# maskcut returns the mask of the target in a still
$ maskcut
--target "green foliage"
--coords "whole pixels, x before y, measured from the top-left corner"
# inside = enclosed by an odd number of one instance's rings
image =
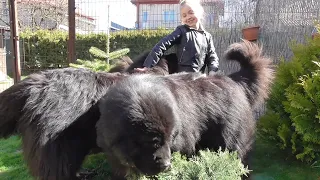
[[[320,68],[319,64],[320,58],[320,39],[309,40],[306,45],[298,44],[294,44],[292,48],[294,55],[293,60],[286,62],[281,62],[278,67],[276,78],[270,98],[267,103],[268,111],[260,120],[258,124],[259,128],[259,134],[261,137],[273,140],[280,148],[289,150],[297,159],[309,163],[320,159],[320,121],[319,117],[320,113]]]
[[[265,141],[262,141],[258,138],[256,142],[255,151],[252,158],[253,165],[252,178],[255,179],[282,179],[299,180],[303,179],[308,180],[312,180],[320,178],[319,163],[314,163],[310,166],[303,165],[299,162],[293,161],[289,159],[284,160],[282,151],[277,150],[273,143]],[[18,136],[13,136],[7,139],[0,139],[0,180],[30,180],[34,179],[29,173],[22,155],[21,144],[21,138]],[[98,180],[107,180],[110,175],[111,171],[104,154],[100,153],[98,154],[94,154],[88,155],[80,171],[83,172],[90,172],[95,171],[95,173],[86,175],[87,179]],[[174,155],[173,164],[179,164],[179,160],[183,163],[185,162],[185,158],[180,156],[177,152]],[[161,174],[161,178],[164,179],[166,174]],[[217,159],[214,159],[208,163],[214,163]],[[227,160],[226,162],[222,162],[221,165],[230,162]],[[217,164],[219,164],[222,160],[217,160]],[[219,152],[214,154],[218,156]],[[235,155],[226,155],[226,157]],[[233,160],[232,163],[237,164]],[[222,152],[220,153],[224,154],[226,153]],[[226,173],[226,170],[222,171]]]
[[[228,180],[232,179],[235,180],[239,179],[240,180],[242,175],[249,173],[249,170],[243,166],[243,165],[235,152],[223,151],[219,148],[218,152],[211,152],[207,150],[200,151],[200,155],[192,158],[188,160],[183,156],[178,153],[174,153],[173,156],[174,160],[173,161],[172,168],[169,172],[161,173],[156,177],[160,180],[182,180],[180,179],[187,180],[204,180],[211,179]]]
[[[118,59],[124,56],[128,53],[131,51],[127,48],[122,49],[114,51],[108,54],[108,53],[101,50],[95,47],[91,47],[89,50],[89,51],[93,56],[102,60],[113,60]]]
[[[43,30],[38,31],[34,32],[27,31],[19,35],[22,39],[22,48],[23,52],[21,52],[24,58],[23,57],[24,68],[30,69],[47,67],[51,67],[53,68],[67,65],[67,39],[68,35],[66,32],[58,31],[51,32]]]
[[[117,59],[122,57],[128,53],[130,52],[129,48],[125,48],[123,49],[117,50],[109,53],[108,57],[106,57],[110,60],[112,60]]]
[[[129,48],[130,50],[129,57],[135,57],[143,52],[151,49],[160,39],[169,34],[173,30],[158,29],[156,30],[143,30],[135,31],[131,30],[127,31],[122,31],[116,32],[111,34],[110,41],[110,50],[111,52],[117,49],[125,48]]]
[[[103,51],[94,47],[91,47],[90,50],[92,54],[93,55],[98,58],[102,58],[100,59],[95,59],[91,61],[89,60],[85,60],[77,59],[76,63],[70,63],[69,65],[70,67],[79,68],[84,68],[89,69],[96,72],[102,71],[105,72],[109,71],[110,68],[114,65],[116,65],[115,61],[111,64],[104,60],[102,59],[110,58],[110,60],[114,60],[117,58],[121,57],[129,52],[129,49],[127,48],[112,52],[113,53],[109,53],[109,56]]]
[[[22,67],[24,70],[33,69],[56,68],[68,66],[69,63],[67,57],[67,47],[68,33],[64,31],[59,31],[40,30],[32,32],[30,31],[21,32],[20,34],[22,45],[21,44],[24,66]],[[119,55],[128,53],[128,57],[134,57],[147,50],[149,50],[163,37],[171,32],[173,30],[166,30],[161,29],[157,30],[147,30],[131,31],[133,30],[115,32],[110,34],[110,58],[117,58]],[[76,37],[75,47],[77,59],[83,59],[91,61],[98,58],[89,52],[90,48],[94,47],[93,51],[99,49],[100,53],[105,52],[101,50],[107,50],[107,34],[103,33],[97,34],[77,34]],[[122,49],[122,52],[117,50]],[[128,52],[129,48],[131,52]]]
[[[241,176],[249,173],[249,170],[242,164],[240,160],[237,156],[236,152],[222,151],[220,148],[217,152],[213,152],[206,150],[200,151],[200,156],[195,156],[188,160],[185,156],[182,156],[178,153],[173,153],[172,167],[169,171],[161,173],[159,175],[151,177],[143,176],[139,178],[133,175],[127,179],[135,180],[139,179],[142,180],[154,179],[163,180],[182,180],[205,180],[209,179],[230,180],[230,179],[234,180],[241,179]],[[100,164],[99,167],[95,167],[95,171],[97,172],[97,176],[92,179],[98,180],[107,179],[110,175],[111,171],[109,166],[106,161],[102,161],[103,155],[99,154],[100,155],[92,155],[87,158],[85,162],[83,167],[90,169],[94,168],[94,164]]]
[[[107,59],[108,56],[107,53],[95,47],[91,47],[89,50],[89,52],[93,55],[98,58],[105,59]]]
[[[105,61],[97,59],[95,59],[92,61],[77,59],[76,63],[70,63],[69,65],[70,67],[79,68],[84,68],[89,69],[96,72],[101,71],[107,72],[110,69],[110,65]]]
[[[7,139],[0,139],[0,179],[3,180],[31,180],[33,179],[31,175],[30,175],[25,162],[21,154],[22,153],[21,146],[21,138],[18,136],[13,136]]]

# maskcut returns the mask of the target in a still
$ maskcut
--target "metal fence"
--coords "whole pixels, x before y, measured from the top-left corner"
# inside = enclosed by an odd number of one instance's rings
[[[205,13],[203,22],[206,28],[213,36],[217,52],[220,58],[220,66],[223,71],[229,73],[237,69],[237,65],[224,62],[223,57],[223,53],[230,44],[234,42],[238,42],[242,38],[241,29],[246,26],[253,25],[260,25],[260,32],[258,42],[264,46],[264,52],[273,58],[276,64],[282,56],[288,61],[292,55],[289,44],[293,41],[304,42],[310,36],[315,22],[320,20],[320,4],[319,0],[201,0]],[[27,31],[25,30],[34,31],[41,29],[68,31],[70,36],[70,28],[78,34],[103,33],[113,33],[119,31],[139,31],[142,29],[152,29],[163,28],[172,29],[180,24],[180,15],[179,0],[15,0],[17,8],[18,20],[18,28],[20,32]],[[0,77],[4,74],[14,75],[14,70],[12,43],[12,39],[4,38],[6,36],[1,36],[4,47],[0,47],[0,56],[2,57],[0,63]],[[1,0],[0,11],[0,28],[10,32],[9,7],[9,0]],[[23,39],[20,39],[20,47],[21,67],[23,72],[23,60],[28,53],[25,50]],[[68,51],[74,50],[74,36],[69,39]],[[37,43],[36,40],[33,42],[27,42],[29,46]]]

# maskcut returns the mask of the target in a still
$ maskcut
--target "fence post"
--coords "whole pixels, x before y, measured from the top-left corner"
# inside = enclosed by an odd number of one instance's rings
[[[69,27],[68,32],[69,30],[68,47],[68,59],[69,63],[74,63],[76,59],[75,54],[75,42],[76,38],[75,25],[75,0],[68,0],[68,19]]]
[[[13,47],[14,73],[14,82],[15,84],[21,80],[20,58],[19,45],[19,35],[18,28],[17,11],[16,0],[10,0],[9,3],[9,8],[10,24],[11,34],[11,38],[13,42]]]
[[[108,6],[107,12],[108,10],[107,23],[107,37],[106,50],[107,58],[107,62],[108,66],[110,64],[109,60],[110,60],[109,56],[110,50],[110,5],[108,4],[107,8]]]

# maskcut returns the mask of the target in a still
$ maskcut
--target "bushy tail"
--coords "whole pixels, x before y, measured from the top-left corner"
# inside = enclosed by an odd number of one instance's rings
[[[237,43],[230,45],[225,54],[226,60],[233,60],[239,62],[241,67],[239,71],[229,75],[229,77],[243,86],[246,92],[248,97],[251,104],[254,105],[263,101],[268,98],[273,78],[274,80],[274,70],[272,66],[272,60],[262,55],[262,48],[257,45],[246,40],[243,40],[243,42]]]
[[[27,98],[28,98],[27,94],[28,94],[26,89],[24,88],[25,84],[24,83],[20,83],[12,86],[1,93],[0,94],[0,138],[7,137],[17,132],[16,131],[17,122],[22,115],[22,111],[25,104]]]

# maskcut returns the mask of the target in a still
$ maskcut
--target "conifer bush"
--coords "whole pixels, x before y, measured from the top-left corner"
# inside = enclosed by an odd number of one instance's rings
[[[183,156],[178,153],[174,153],[174,159],[171,170],[167,172],[162,173],[157,176],[157,180],[206,180],[210,179],[225,180],[240,180],[242,175],[249,173],[249,170],[243,165],[235,152],[231,152],[227,150],[223,151],[220,149],[216,152],[212,152],[208,150],[204,150],[200,151],[200,155],[192,158],[188,160]]]
[[[220,149],[216,153],[208,150],[201,150],[199,155],[193,157],[189,159],[177,152],[173,153],[172,166],[170,170],[161,173],[155,176],[149,177],[147,176],[137,177],[133,175],[126,178],[130,180],[149,180],[153,179],[162,180],[207,180],[211,179],[224,180],[240,180],[243,175],[245,176],[251,171],[242,164],[240,159],[237,157],[237,153],[226,150],[224,151]],[[86,160],[84,164],[84,168],[91,169],[95,169],[96,173],[95,177],[91,178],[94,180],[109,180],[111,173],[111,168],[105,159],[104,154],[100,153],[101,154],[90,155]],[[96,164],[100,164],[98,168]]]
[[[292,44],[293,58],[289,61],[283,61],[279,64],[275,81],[272,90],[270,98],[267,102],[267,110],[266,115],[260,118],[258,125],[258,134],[263,138],[273,140],[278,147],[289,151],[297,159],[307,163],[313,163],[320,159],[320,62],[320,39],[313,39],[315,40],[310,40],[305,44]]]

